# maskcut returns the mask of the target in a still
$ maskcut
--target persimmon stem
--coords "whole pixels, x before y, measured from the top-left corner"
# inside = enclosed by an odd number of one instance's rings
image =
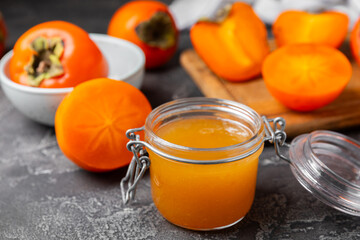
[[[39,86],[44,79],[46,79],[62,75],[64,72],[63,67],[60,61],[60,57],[62,56],[64,49],[64,44],[61,38],[55,38],[47,39],[43,37],[38,37],[31,43],[30,48],[35,52],[32,56],[30,62],[24,67],[28,78],[27,80],[29,85],[35,87]]]
[[[226,4],[224,7],[219,9],[214,16],[209,18],[210,17],[203,17],[198,20],[200,22],[208,22],[220,24],[221,23],[228,17],[232,8],[232,4]]]

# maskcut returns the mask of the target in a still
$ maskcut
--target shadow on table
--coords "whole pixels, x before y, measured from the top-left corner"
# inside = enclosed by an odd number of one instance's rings
[[[108,187],[113,187],[115,185],[119,185],[122,178],[126,175],[127,167],[127,166],[108,172],[103,172],[99,173],[91,172],[85,170],[81,170],[77,172],[78,176],[89,184],[91,184],[94,186],[103,187],[110,188]]]

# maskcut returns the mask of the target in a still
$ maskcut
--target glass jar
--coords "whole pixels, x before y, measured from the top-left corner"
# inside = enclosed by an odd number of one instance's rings
[[[285,143],[286,135],[284,131],[285,122],[282,118],[270,119],[260,116],[252,109],[239,103],[227,100],[208,98],[187,98],[173,101],[160,106],[152,111],[146,119],[145,127],[130,130],[126,133],[130,140],[127,147],[135,155],[129,166],[127,174],[121,181],[122,198],[125,203],[134,198],[136,185],[147,169],[150,168],[151,191],[153,200],[158,210],[167,220],[176,225],[193,230],[205,230],[220,229],[231,226],[240,221],[250,209],[254,199],[258,160],[263,148],[265,140],[273,143],[277,154],[280,158],[290,163],[295,176],[302,185],[322,201],[344,212],[354,215],[360,216],[360,185],[355,175],[360,173],[360,146],[352,140],[346,139],[344,150],[351,158],[344,171],[353,172],[354,181],[345,180],[346,186],[339,190],[339,182],[343,181],[342,171],[328,168],[326,164],[334,161],[317,160],[318,165],[314,164],[315,159],[337,155],[339,141],[328,141],[324,144],[318,142],[315,133],[298,137],[289,145]],[[236,124],[249,133],[249,137],[241,142],[221,147],[188,147],[184,144],[175,144],[166,140],[159,134],[164,127],[171,129],[176,125],[180,125],[189,119],[200,119],[204,122],[215,120],[222,122],[230,122]],[[221,142],[227,141],[226,137],[216,137],[212,139],[205,139],[203,146],[212,146],[212,141]],[[279,151],[283,147],[289,147],[290,159]],[[145,136],[144,142],[139,139],[138,131],[145,131]],[[337,181],[333,180],[334,174],[339,175]],[[334,138],[339,140],[339,134],[333,134]],[[194,137],[190,130],[189,139]],[[340,207],[346,202],[346,207]],[[184,133],[174,133],[179,134],[183,137]],[[334,187],[336,191],[329,191]],[[185,133],[185,142],[188,137]],[[349,197],[343,201],[344,196]],[[349,147],[350,140],[353,144]],[[334,194],[329,197],[329,192]],[[322,183],[322,187],[317,186]]]
[[[149,158],[151,159],[150,172],[151,186],[153,200],[157,208],[166,219],[179,226],[191,229],[200,230],[216,229],[229,226],[241,220],[250,209],[254,198],[258,163],[258,158],[263,149],[264,125],[259,115],[251,109],[243,105],[223,100],[213,99],[185,99],[166,104],[153,111],[147,119],[145,126],[145,141],[158,150],[167,155],[159,154],[148,148]],[[250,132],[251,138],[235,145],[217,148],[194,148],[173,144],[160,138],[157,133],[164,125],[173,124],[180,124],[187,119],[195,119],[200,118],[206,121],[210,121],[214,118],[225,122],[231,120],[242,126]],[[226,139],[219,139],[220,142]]]

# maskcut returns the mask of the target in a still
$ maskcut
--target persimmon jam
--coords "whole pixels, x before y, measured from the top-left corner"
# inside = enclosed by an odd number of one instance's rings
[[[263,148],[263,144],[252,154],[241,159],[212,165],[211,161],[239,156],[244,153],[244,145],[254,137],[254,131],[244,124],[234,120],[226,120],[212,116],[194,116],[196,117],[181,118],[169,121],[154,130],[155,135],[168,143],[166,148],[156,145],[158,149],[170,155],[180,158],[198,160],[198,164],[176,161],[157,154],[148,149],[151,161],[150,170],[151,185],[153,201],[160,212],[166,219],[176,225],[190,229],[199,230],[221,229],[236,223],[242,219],[250,209],[254,198],[258,163],[258,158]],[[249,149],[255,146],[249,145]],[[208,164],[202,164],[205,160]]]

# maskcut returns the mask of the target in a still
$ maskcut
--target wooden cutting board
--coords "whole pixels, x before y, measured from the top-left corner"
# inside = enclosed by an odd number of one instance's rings
[[[360,125],[360,67],[352,61],[353,71],[352,79],[342,94],[332,103],[318,110],[306,113],[302,113],[290,110],[275,100],[267,90],[263,80],[261,77],[245,82],[235,83],[226,81],[216,76],[205,64],[192,48],[181,53],[180,61],[182,65],[198,86],[206,97],[212,97],[233,100],[244,104],[250,107],[262,115],[272,118],[280,116],[286,120],[286,131],[289,137],[293,137],[302,133],[307,133],[316,130],[335,130],[353,126]],[[348,45],[341,49],[348,56],[350,55]],[[270,46],[274,47],[274,43],[270,41]]]

